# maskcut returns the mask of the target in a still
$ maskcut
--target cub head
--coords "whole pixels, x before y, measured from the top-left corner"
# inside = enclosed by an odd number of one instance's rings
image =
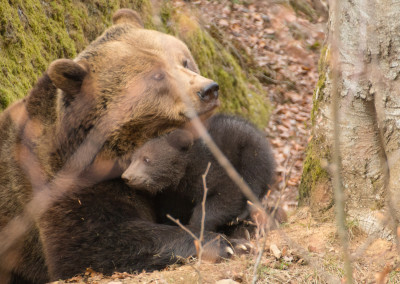
[[[190,150],[193,143],[193,137],[191,133],[185,130],[178,129],[166,135],[149,141],[135,151],[132,157],[130,165],[121,177],[131,186],[136,189],[144,190],[154,194],[170,186],[177,186],[184,175],[187,166],[188,160],[187,154]]]
[[[59,147],[73,152],[85,139],[90,131],[96,130],[105,140],[101,153],[109,158],[120,156],[130,152],[137,146],[152,138],[167,132],[184,124],[196,113],[203,117],[209,117],[219,104],[217,83],[200,75],[199,70],[187,46],[177,38],[157,31],[145,29],[137,13],[126,8],[116,12],[113,18],[113,25],[108,29],[73,60],[65,59],[56,60],[49,66],[48,74],[53,83],[58,89],[58,119],[59,127],[58,134],[65,139],[58,139],[62,141],[74,136],[73,141]]]

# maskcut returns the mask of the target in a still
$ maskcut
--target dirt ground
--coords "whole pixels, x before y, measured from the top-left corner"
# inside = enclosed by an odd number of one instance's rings
[[[290,216],[288,222],[282,225],[280,229],[269,232],[265,242],[265,249],[257,269],[255,269],[258,253],[257,248],[262,246],[264,239],[258,241],[253,238],[254,251],[248,255],[244,255],[215,264],[203,263],[198,266],[195,259],[188,260],[186,265],[177,264],[164,270],[151,273],[142,272],[138,274],[116,273],[110,277],[88,270],[84,276],[75,277],[66,281],[53,282],[54,284],[71,283],[97,283],[101,284],[144,283],[199,283],[199,279],[204,283],[217,283],[221,284],[232,283],[252,283],[255,274],[259,283],[346,283],[343,270],[342,254],[341,247],[336,234],[336,228],[334,224],[328,222],[322,223],[313,219],[307,207],[303,207]],[[354,259],[353,264],[354,277],[355,283],[400,283],[400,269],[395,267],[399,264],[400,258],[395,245],[391,242],[380,239],[373,240],[368,247],[362,249],[369,239],[355,227],[351,232],[350,253]]]
[[[311,16],[295,10],[285,1],[254,0],[244,1],[223,0],[217,1],[182,1],[174,0],[172,4],[183,9],[193,9],[193,13],[199,14],[206,26],[212,23],[222,30],[229,40],[242,44],[258,65],[266,69],[263,88],[275,107],[266,130],[274,149],[277,162],[278,182],[269,200],[270,204],[279,202],[289,215],[288,222],[283,224],[278,230],[268,232],[267,237],[261,240],[253,239],[254,250],[250,254],[235,257],[217,264],[203,263],[199,266],[196,259],[186,260],[186,265],[176,264],[164,270],[151,273],[142,272],[138,274],[118,273],[110,277],[88,270],[85,275],[53,283],[107,283],[111,284],[130,283],[252,283],[257,276],[257,283],[345,283],[341,246],[337,236],[335,224],[328,221],[314,220],[308,207],[297,208],[297,190],[300,182],[305,149],[310,135],[309,117],[312,106],[312,93],[318,77],[317,68],[319,49],[323,45],[326,15],[322,8],[316,15]],[[400,283],[400,257],[395,244],[386,240],[369,238],[358,229],[356,224],[348,224],[351,239],[349,251],[352,259],[354,283]],[[265,239],[264,251],[256,269],[255,263]]]

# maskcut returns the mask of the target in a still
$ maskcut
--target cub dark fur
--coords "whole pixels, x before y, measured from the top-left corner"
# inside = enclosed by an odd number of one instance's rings
[[[206,179],[208,190],[205,219],[205,230],[214,231],[246,212],[247,208],[245,197],[219,164],[201,139],[193,140],[191,133],[184,130],[176,130],[171,133],[162,137],[151,140],[133,153],[131,164],[122,176],[128,183],[136,189],[141,189],[155,195],[155,202],[157,210],[157,222],[162,223],[172,223],[165,215],[169,214],[195,229],[200,229],[202,213],[201,202],[204,194],[202,175],[205,171],[209,162],[212,163]],[[264,134],[243,118],[219,114],[212,117],[207,121],[209,133],[217,145],[227,157],[238,172],[248,184],[256,195],[261,198],[266,194],[273,182],[275,163],[270,146]]]

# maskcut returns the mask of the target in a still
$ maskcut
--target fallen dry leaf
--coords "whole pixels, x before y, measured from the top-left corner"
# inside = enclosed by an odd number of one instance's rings
[[[316,253],[317,252],[317,248],[315,246],[309,245],[308,247],[308,251],[311,252]]]

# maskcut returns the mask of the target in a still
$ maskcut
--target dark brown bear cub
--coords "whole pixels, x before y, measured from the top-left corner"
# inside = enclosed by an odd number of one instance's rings
[[[217,231],[219,227],[224,225],[240,216],[247,210],[246,199],[239,189],[229,177],[213,156],[201,139],[193,140],[190,132],[183,130],[176,130],[167,135],[150,141],[133,153],[131,165],[122,176],[132,187],[154,193],[157,211],[157,221],[161,223],[170,223],[165,214],[169,214],[194,229],[200,229],[202,213],[201,202],[204,194],[202,175],[206,170],[208,162],[212,163],[206,179],[208,190],[205,219],[205,229],[209,231]],[[237,117],[224,115],[216,115],[208,120],[208,130],[211,136],[239,173],[252,189],[256,196],[262,197],[266,194],[273,182],[275,164],[272,152],[265,136],[252,125],[243,119]]]

